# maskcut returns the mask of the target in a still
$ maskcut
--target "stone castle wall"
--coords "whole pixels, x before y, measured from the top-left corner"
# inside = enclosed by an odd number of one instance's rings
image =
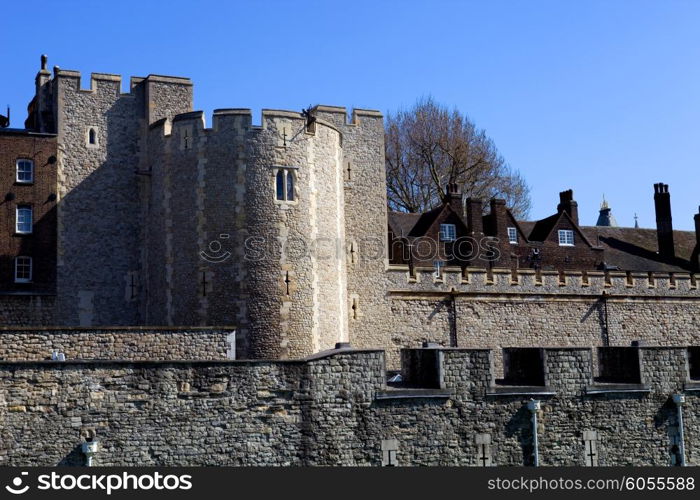
[[[383,334],[390,311],[386,295],[387,227],[386,175],[384,157],[384,128],[382,115],[375,111],[355,109],[348,123],[346,108],[320,106],[317,111],[320,117],[334,124],[343,133],[343,169],[345,208],[345,257],[347,264],[347,312],[349,328],[349,339],[356,348],[385,348]]]
[[[148,287],[153,298],[148,305],[148,322],[164,324],[237,324],[240,352],[253,357],[301,357],[347,340],[346,262],[342,247],[345,237],[341,136],[333,126],[319,120],[311,131],[298,113],[265,110],[261,127],[253,126],[249,110],[216,110],[212,129],[206,129],[202,112],[179,115],[172,120],[154,123],[149,134],[149,161],[152,166],[149,227]],[[276,200],[275,175],[280,168],[294,173],[296,198],[290,202]]]
[[[81,89],[80,73],[56,69],[53,80],[58,134],[58,196],[57,319],[60,324],[77,325],[125,325],[140,324],[142,313],[138,294],[144,290],[140,282],[143,241],[140,175],[136,172],[142,167],[144,133],[148,118],[191,110],[191,82],[186,79],[159,77],[132,80],[131,92],[121,93],[121,76],[93,73],[90,90]],[[91,132],[95,141],[89,140]]]
[[[0,325],[5,326],[33,326],[52,325],[56,324],[56,318],[55,295],[0,295]]]
[[[386,274],[384,286],[385,296],[376,308],[382,312],[388,303],[389,311],[380,325],[370,333],[376,346],[386,346],[389,367],[397,368],[400,348],[410,346],[418,346],[423,342],[434,342],[447,347],[479,347],[492,348],[524,346],[533,344],[589,347],[607,344],[625,346],[638,339],[651,344],[671,346],[697,344],[700,340],[700,277],[687,274],[640,273],[598,272],[561,274],[556,272],[521,270],[514,274],[510,270],[496,269],[491,273],[476,269],[463,273],[457,269],[447,269],[441,278],[435,278],[433,270],[419,269],[413,274],[401,267],[392,266]],[[496,355],[498,368],[501,359]]]
[[[65,328],[25,327],[19,328],[0,328],[0,359],[7,361],[50,360],[54,351],[63,353],[68,360],[183,360],[220,360],[233,358],[235,351],[235,330],[215,327],[205,328],[187,327],[175,328],[117,327],[108,328],[80,327]]]
[[[590,348],[550,348],[541,350],[543,383],[539,388],[496,384],[491,351],[483,349],[419,349],[405,357],[420,365],[423,375],[410,389],[385,386],[384,357],[380,351],[339,350],[296,361],[172,362],[0,362],[0,465],[83,465],[80,445],[87,436],[99,440],[96,465],[383,465],[388,449],[394,450],[397,465],[530,465],[532,461],[532,425],[527,403],[533,398],[540,400],[538,435],[541,465],[585,465],[592,440],[597,465],[669,465],[677,461],[677,409],[670,396],[685,392],[684,421],[687,464],[700,465],[699,383],[689,378],[687,348],[648,347],[634,350],[640,366],[638,383],[607,384],[594,381]],[[404,371],[408,378],[417,371],[405,364]]]

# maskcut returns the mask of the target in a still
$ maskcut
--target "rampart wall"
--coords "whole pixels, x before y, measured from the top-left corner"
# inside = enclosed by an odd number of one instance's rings
[[[688,348],[650,347],[628,350],[623,358],[637,368],[637,379],[623,383],[596,380],[591,368],[593,352],[586,348],[535,348],[536,361],[524,367],[542,374],[538,385],[525,386],[499,381],[493,369],[493,354],[487,349],[422,349],[406,352],[405,379],[404,386],[386,386],[382,351],[338,350],[298,361],[146,362],[108,361],[78,362],[0,362],[0,462],[4,465],[78,465],[85,462],[79,446],[87,437],[98,441],[97,465],[380,465],[390,462],[399,465],[531,465],[533,458],[531,413],[526,406],[532,398],[541,402],[538,418],[539,457],[541,465],[583,465],[592,460],[599,465],[670,465],[678,462],[678,412],[671,396],[682,393],[686,463],[700,464],[700,422],[698,418],[698,382],[691,378]]]
[[[385,300],[390,312],[383,326],[367,334],[377,336],[376,345],[387,346],[388,365],[398,368],[398,353],[401,347],[417,346],[426,341],[450,347],[478,347],[495,348],[536,344],[570,346],[629,345],[634,340],[656,345],[686,345],[700,343],[700,276],[687,274],[597,272],[561,274],[557,272],[495,269],[491,272],[474,269],[463,273],[458,269],[447,268],[442,277],[436,278],[432,269],[417,269],[413,274],[406,269],[392,266],[387,273]],[[501,360],[496,356],[498,368]]]
[[[154,328],[150,327],[73,327],[69,328],[57,327],[30,327],[14,328],[2,327],[0,331],[0,359],[7,361],[36,360],[51,360],[53,352],[63,354],[67,360],[180,360],[184,359],[197,360],[219,360],[232,359],[235,355],[235,330],[230,328],[212,327],[205,328],[189,327]]]

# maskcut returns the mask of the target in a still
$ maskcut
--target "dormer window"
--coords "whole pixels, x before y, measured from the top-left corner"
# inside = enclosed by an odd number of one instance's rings
[[[456,238],[456,228],[455,224],[440,224],[440,241],[454,241]]]
[[[33,161],[28,159],[18,159],[16,163],[16,183],[29,184],[33,183],[34,179],[33,177],[34,165]]]
[[[517,229],[514,227],[508,227],[507,229],[508,239],[510,244],[518,244],[518,238]]]
[[[574,234],[573,230],[558,230],[559,244],[561,246],[574,246]]]
[[[295,191],[295,176],[293,169],[285,168],[279,168],[275,176],[276,200],[282,202],[292,202],[296,200]]]

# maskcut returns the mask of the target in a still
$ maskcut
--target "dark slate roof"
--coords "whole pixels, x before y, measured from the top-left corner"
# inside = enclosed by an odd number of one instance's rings
[[[560,213],[556,213],[544,219],[530,223],[528,223],[533,225],[526,230],[524,225],[521,224],[521,226],[528,236],[528,240],[533,241],[544,241],[551,232],[552,228],[558,221],[561,215]]]
[[[388,211],[388,217],[389,225],[390,225],[396,236],[408,236],[413,228],[421,217],[421,214],[417,213],[394,212]]]
[[[696,237],[693,231],[674,231],[674,241],[677,260],[670,262],[664,262],[659,259],[657,233],[656,229],[587,226],[581,228],[593,244],[598,244],[604,248],[604,261],[609,266],[615,266],[624,271],[686,272],[691,270],[690,259],[696,244]]]
[[[627,227],[582,226],[581,229],[593,245],[603,247],[605,263],[609,266],[616,267],[624,271],[665,272],[686,272],[692,269],[690,260],[696,244],[695,232],[674,230],[674,242],[677,258],[675,262],[664,262],[659,259],[657,234],[656,229],[647,229]],[[526,234],[532,234],[539,221],[518,221]]]
[[[600,210],[598,219],[595,226],[612,227],[618,227],[618,225],[615,218],[612,214],[610,208],[605,208]]]
[[[444,204],[437,207],[427,212],[421,214],[416,223],[409,234],[409,236],[415,237],[419,237],[424,236],[427,231],[442,212],[445,208]]]

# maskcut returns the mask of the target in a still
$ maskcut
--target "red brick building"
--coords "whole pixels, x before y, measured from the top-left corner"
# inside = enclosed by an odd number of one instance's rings
[[[488,213],[484,213],[482,200],[467,199],[463,206],[457,186],[449,186],[447,199],[441,206],[422,214],[389,212],[389,235],[390,263],[417,267],[434,267],[437,273],[444,266],[488,268],[526,268],[568,271],[610,270],[656,272],[684,272],[700,270],[700,214],[695,216],[696,231],[673,231],[670,198],[667,184],[654,185],[654,200],[657,217],[657,229],[623,228],[612,226],[579,226],[578,207],[571,190],[561,192],[556,213],[538,221],[517,221],[502,199],[491,199]],[[606,203],[601,211],[611,211]],[[479,250],[470,252],[471,247]]]
[[[0,294],[54,293],[56,280],[56,190],[57,186],[56,169],[56,138],[54,134],[38,133],[27,130],[5,128],[0,130],[0,245]]]

